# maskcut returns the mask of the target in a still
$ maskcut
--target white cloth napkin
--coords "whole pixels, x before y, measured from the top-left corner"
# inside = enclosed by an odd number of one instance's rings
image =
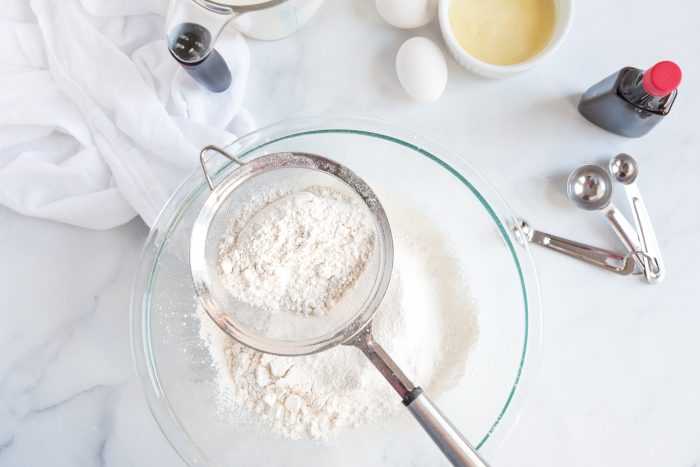
[[[0,203],[18,212],[90,228],[103,229],[120,225],[139,215],[150,225],[173,190],[198,163],[198,149],[207,144],[226,144],[253,127],[252,119],[240,107],[249,69],[249,53],[243,37],[227,29],[216,45],[232,70],[233,82],[229,90],[219,94],[210,93],[193,81],[170,56],[163,38],[168,0],[1,0],[0,5],[0,196]]]

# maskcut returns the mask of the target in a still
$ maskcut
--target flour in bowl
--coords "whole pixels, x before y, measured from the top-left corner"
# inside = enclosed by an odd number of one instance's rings
[[[352,286],[363,271],[374,247],[375,231],[371,214],[363,207],[330,190],[313,187],[281,196],[277,193],[270,193],[253,202],[257,205],[264,201],[264,206],[251,216],[245,214],[234,220],[222,242],[220,249],[222,282],[232,294],[241,300],[270,312],[288,311],[306,315],[323,314]]]
[[[282,357],[263,354],[243,346],[220,331],[203,310],[198,310],[200,329],[218,376],[218,400],[222,416],[241,427],[253,425],[271,433],[294,439],[330,440],[349,428],[388,423],[405,410],[400,398],[360,351],[352,347],[340,346],[312,355],[300,357]],[[373,334],[406,374],[434,398],[457,382],[462,375],[466,359],[477,337],[476,311],[465,289],[462,274],[441,233],[434,230],[428,219],[400,201],[383,196],[382,200],[394,234],[394,268],[387,293],[373,320]],[[282,194],[266,195],[266,201],[250,209],[244,217],[249,219],[264,206],[283,198]],[[283,292],[275,296],[285,300]]]

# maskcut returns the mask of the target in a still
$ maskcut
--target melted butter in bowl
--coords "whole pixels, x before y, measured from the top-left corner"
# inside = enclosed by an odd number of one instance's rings
[[[448,47],[457,61],[470,70],[485,76],[496,77],[523,71],[535,65],[548,56],[560,45],[569,29],[572,19],[572,0],[440,0],[440,25]]]
[[[462,47],[476,58],[485,62],[498,65],[512,65],[521,63],[533,57],[543,50],[551,39],[555,23],[555,6],[553,0],[453,0],[449,13],[450,23],[455,36]]]

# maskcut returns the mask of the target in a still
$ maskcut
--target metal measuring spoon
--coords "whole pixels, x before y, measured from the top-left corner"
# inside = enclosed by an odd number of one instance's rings
[[[608,221],[629,252],[635,252],[640,251],[638,235],[633,227],[611,201],[613,189],[612,180],[608,172],[595,165],[585,165],[573,171],[569,176],[567,182],[567,194],[577,207],[587,210],[600,210]],[[644,270],[644,264],[639,256],[635,254],[633,257],[640,270]]]
[[[518,220],[517,225],[512,226],[518,240],[524,243],[525,241],[535,243],[542,246],[567,255],[621,275],[627,275],[632,273],[634,269],[634,265],[633,261],[629,261],[630,254],[625,255],[615,252],[573,241],[536,230],[523,220]]]
[[[609,169],[614,179],[624,185],[625,192],[632,210],[642,248],[651,258],[645,256],[644,263],[645,267],[644,272],[647,279],[650,283],[657,283],[662,281],[665,273],[659,247],[653,226],[639,189],[635,181],[638,175],[638,165],[633,157],[625,153],[621,153],[612,158],[609,163]]]

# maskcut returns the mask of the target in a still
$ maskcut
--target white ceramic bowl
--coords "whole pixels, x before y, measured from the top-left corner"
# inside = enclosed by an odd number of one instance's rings
[[[539,53],[526,61],[512,65],[496,65],[479,60],[467,52],[456,39],[451,27],[448,14],[452,0],[440,0],[438,13],[441,31],[445,42],[455,60],[467,69],[481,76],[492,78],[501,78],[525,71],[537,65],[545,60],[559,48],[569,31],[573,20],[574,0],[554,0],[556,9],[556,19],[554,31],[548,45]]]

